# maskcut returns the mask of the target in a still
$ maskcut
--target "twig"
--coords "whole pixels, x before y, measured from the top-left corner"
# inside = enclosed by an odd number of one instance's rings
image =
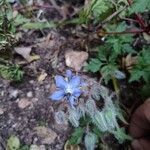
[[[121,19],[132,22],[139,23],[138,21],[133,19],[121,17]]]
[[[16,8],[13,9],[19,11],[20,10],[32,8],[33,9],[44,8],[45,9],[56,8],[54,6],[46,5],[42,5],[34,4],[30,6],[14,7]]]
[[[139,34],[144,32],[148,32],[145,30],[130,30],[130,31],[116,32],[104,32],[104,34]]]
[[[105,24],[111,20],[113,18],[119,14],[128,7],[126,6],[123,7],[123,8],[115,12],[104,20],[103,22],[102,20],[101,27],[104,23]]]

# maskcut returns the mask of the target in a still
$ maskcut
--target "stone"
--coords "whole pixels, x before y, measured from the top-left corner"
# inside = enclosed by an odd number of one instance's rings
[[[1,116],[4,112],[4,111],[1,107],[0,109],[0,114]]]
[[[31,145],[30,148],[30,150],[40,150],[40,147],[36,145]]]
[[[22,98],[22,99],[18,101],[18,107],[22,109],[24,109],[32,105],[32,103],[29,99],[25,98]]]
[[[45,126],[37,126],[39,127],[35,127],[34,129],[37,135],[41,140],[41,143],[44,144],[50,144],[54,143],[55,138],[56,140],[57,135],[52,129],[44,127]]]
[[[17,98],[19,93],[19,91],[17,90],[11,90],[10,93],[10,98]]]
[[[40,145],[39,148],[40,146],[40,150],[46,150],[46,149],[45,145]]]
[[[31,91],[30,90],[27,94],[28,99],[29,98],[32,98],[33,96],[33,92]]]
[[[80,71],[84,64],[88,58],[88,53],[83,51],[77,52],[79,51],[69,51],[65,53],[65,61],[67,66],[72,68],[76,70],[74,71]]]

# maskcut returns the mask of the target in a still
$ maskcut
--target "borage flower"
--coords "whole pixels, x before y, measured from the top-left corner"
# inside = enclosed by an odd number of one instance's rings
[[[67,70],[66,73],[66,77],[65,77],[58,75],[55,77],[55,80],[56,86],[58,90],[56,91],[49,97],[50,99],[58,101],[64,99],[62,98],[66,98],[69,102],[72,107],[75,107],[73,106],[77,103],[75,101],[78,99],[82,92],[82,88],[81,90],[83,84],[80,77],[76,75],[73,75],[71,71],[69,70]]]

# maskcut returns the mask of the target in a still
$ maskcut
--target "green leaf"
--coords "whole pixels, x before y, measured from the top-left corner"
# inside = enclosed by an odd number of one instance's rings
[[[96,136],[100,138],[104,135],[103,134],[95,125],[92,129],[93,133],[96,135],[98,135]]]
[[[92,117],[92,122],[97,126],[99,130],[103,132],[108,131],[108,128],[104,113],[105,112],[100,111],[102,112],[96,111],[95,115]]]
[[[22,15],[18,14],[16,17],[15,19],[14,17],[14,21],[16,26],[21,25],[24,23],[26,23],[30,21],[31,20],[26,18]]]
[[[97,141],[97,137],[94,133],[90,132],[88,132],[85,137],[84,140],[85,145],[86,149],[87,150],[94,150],[95,149],[95,145]]]
[[[150,1],[148,0],[134,0],[131,6],[131,8],[129,8],[129,12],[130,14],[135,13],[139,13],[144,12],[148,9],[149,11],[150,7]]]
[[[140,79],[143,75],[143,71],[135,69],[136,70],[133,70],[129,73],[131,73],[131,78],[130,76],[129,82],[137,81],[141,80]]]
[[[18,65],[12,65],[0,64],[0,76],[1,76],[6,79],[11,80],[17,81],[21,81],[21,80],[23,77],[24,72],[22,71]]]
[[[53,22],[52,21],[50,22],[31,22],[25,23],[22,27],[22,28],[29,29],[38,29],[36,30],[40,29],[51,28],[56,28],[57,25]]]
[[[25,146],[22,146],[18,149],[21,150],[29,150],[30,149],[28,145],[23,145]]]
[[[80,117],[80,112],[77,111],[77,109],[70,108],[69,111],[69,117],[68,118],[70,122],[72,125],[72,126],[77,127],[79,127],[79,122],[81,115]]]
[[[127,26],[128,25],[124,22],[123,22],[119,23],[119,24],[116,29],[116,32],[122,32],[126,30]]]
[[[15,136],[11,136],[7,141],[7,146],[8,150],[18,150],[20,147],[20,142],[19,138]]]
[[[99,71],[101,66],[104,64],[100,61],[101,60],[94,58],[96,59],[91,59],[87,67],[85,68],[88,70],[94,73]]]
[[[71,137],[68,142],[69,142],[70,145],[76,145],[81,143],[84,132],[84,129],[79,127],[80,128],[76,128],[72,135],[71,136]]]
[[[112,131],[112,133],[121,145],[124,141],[128,140],[132,140],[132,137],[126,134],[124,129],[123,128],[119,128],[115,131]]]

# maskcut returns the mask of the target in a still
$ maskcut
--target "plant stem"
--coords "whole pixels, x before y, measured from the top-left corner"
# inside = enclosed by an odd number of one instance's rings
[[[115,92],[116,92],[118,98],[119,98],[120,92],[120,91],[117,80],[116,78],[112,76],[112,80]]]
[[[139,34],[147,31],[145,30],[141,29],[143,30],[133,30],[120,32],[104,32],[104,34]]]

